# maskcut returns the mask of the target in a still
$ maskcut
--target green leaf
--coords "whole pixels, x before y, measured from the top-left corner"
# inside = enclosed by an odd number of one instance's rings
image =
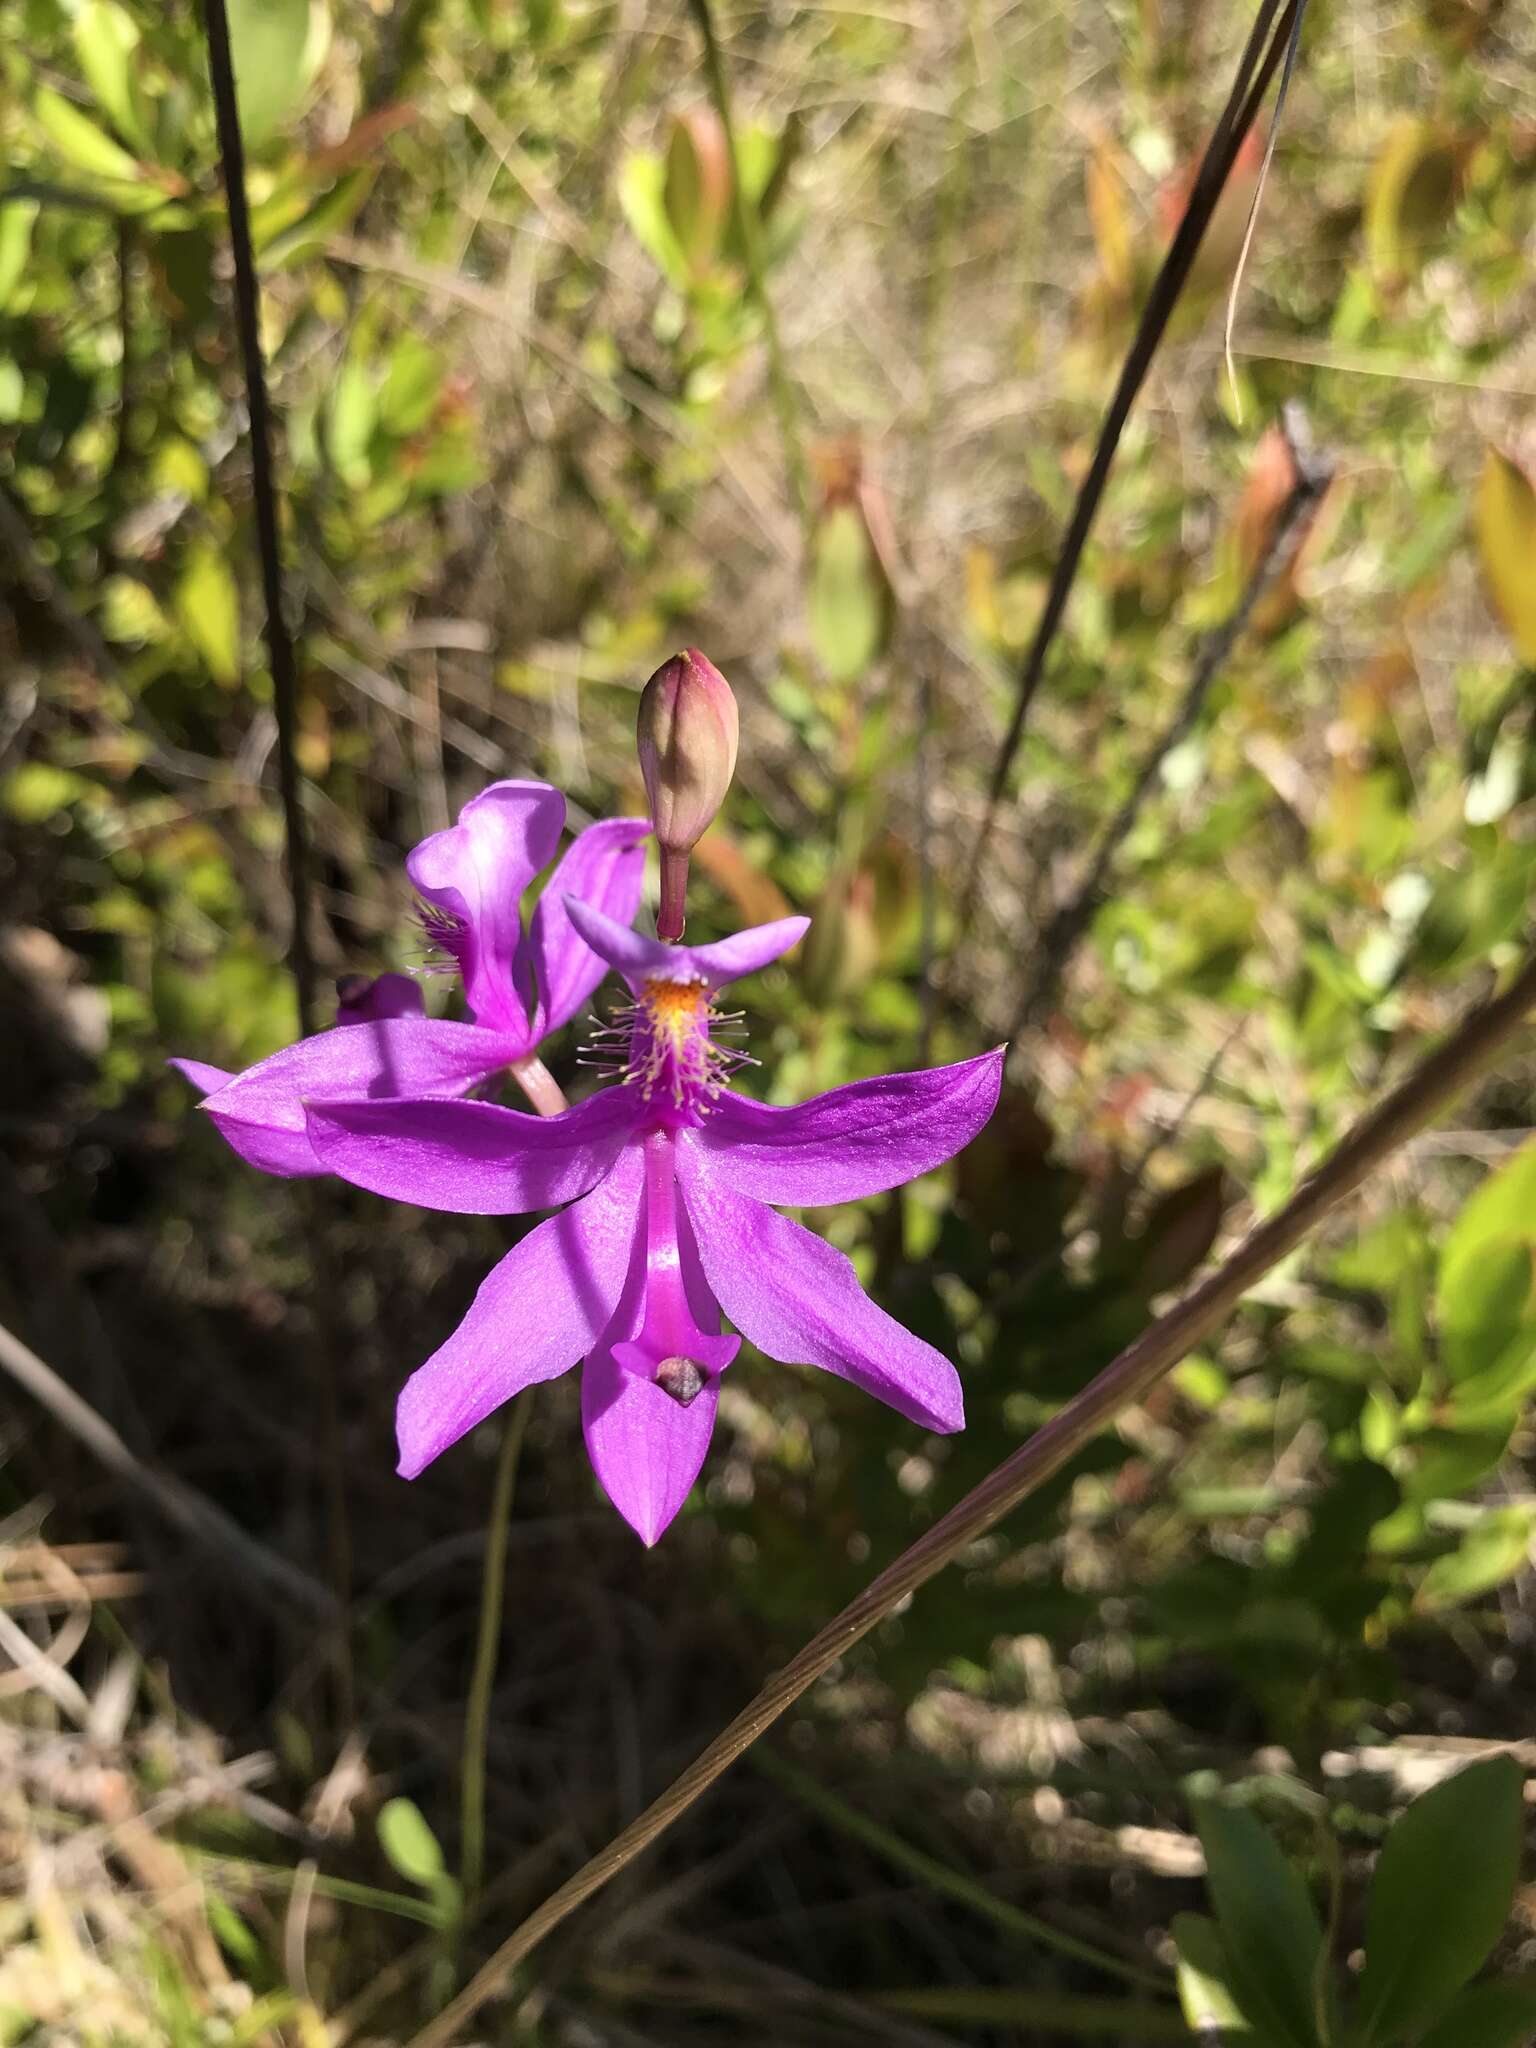
[[[33,229],[39,210],[38,201],[18,200],[0,204],[0,312],[5,309],[17,285],[26,273],[31,249]]]
[[[667,219],[679,246],[692,266],[703,268],[717,255],[730,204],[733,175],[730,153],[721,124],[712,109],[700,106],[675,118],[664,162],[663,199]]]
[[[1536,665],[1536,487],[1526,472],[1497,449],[1489,447],[1485,460],[1476,507],[1476,533],[1482,569],[1492,603],[1503,621],[1522,661]]]
[[[1485,1180],[1463,1207],[1442,1249],[1437,1282],[1436,1307],[1445,1370],[1455,1384],[1480,1379],[1511,1361],[1515,1375],[1512,1398],[1520,1398],[1520,1364],[1536,1349],[1536,1144],[1528,1144]]]
[[[890,608],[890,593],[860,513],[853,503],[836,504],[819,519],[811,544],[811,571],[807,605],[810,640],[819,663],[833,682],[850,682],[863,675],[882,650],[887,636]]]
[[[1343,1467],[1312,1508],[1310,1530],[1291,1563],[1288,1577],[1295,1590],[1316,1594],[1343,1576],[1358,1581],[1366,1575],[1366,1557],[1372,1529],[1395,1510],[1400,1500],[1399,1484],[1392,1474],[1367,1458]]]
[[[430,420],[442,390],[446,366],[442,353],[413,334],[405,334],[395,345],[378,402],[379,421],[393,435],[403,437],[417,433]]]
[[[1423,1431],[1413,1441],[1411,1465],[1398,1473],[1404,1498],[1415,1504],[1456,1497],[1467,1492],[1499,1464],[1507,1450],[1514,1423],[1513,1413],[1498,1426],[1481,1430],[1433,1429]]]
[[[1455,206],[1458,178],[1458,159],[1453,140],[1437,123],[1409,115],[1396,122],[1370,174],[1365,211],[1365,234],[1372,267],[1388,284],[1401,284],[1422,266],[1434,238],[1446,227]]]
[[[46,86],[37,89],[31,103],[33,115],[60,157],[71,167],[94,178],[129,186],[141,182],[141,167],[131,155],[69,101]],[[157,203],[164,194],[157,189],[150,194],[151,203]]]
[[[38,825],[55,818],[77,799],[89,793],[90,785],[79,774],[44,761],[22,763],[0,787],[0,801],[9,814],[24,824]]]
[[[1362,2040],[1377,2043],[1434,2021],[1486,1957],[1504,1927],[1518,1877],[1521,1842],[1523,1772],[1510,1756],[1497,1756],[1472,1765],[1441,1783],[1410,1805],[1388,1834],[1377,1864],[1368,1902],[1364,1964],[1358,1993]]]
[[[1177,1983],[1180,2006],[1190,2030],[1204,2037],[1213,2036],[1252,2048],[1256,2040],[1227,1984],[1228,1962],[1216,1924],[1204,1915],[1180,1913],[1170,1923],[1177,1954]]]
[[[155,150],[137,94],[133,60],[140,41],[139,30],[129,15],[112,0],[86,0],[74,20],[73,31],[77,60],[96,100],[124,139],[143,157],[153,159]]]
[[[435,1890],[446,1876],[441,1848],[419,1808],[408,1798],[396,1797],[385,1803],[378,1816],[377,1829],[380,1845],[387,1859],[401,1877],[423,1889]]]
[[[1316,1985],[1322,1954],[1322,1932],[1308,1891],[1265,1828],[1249,1812],[1209,1799],[1196,1805],[1197,1826],[1206,1856],[1208,1889],[1229,1967],[1228,1984],[1244,2015],[1260,2033],[1289,2048],[1314,2048],[1318,2038],[1315,2019]]]
[[[188,553],[177,585],[174,600],[176,615],[216,681],[227,686],[236,683],[240,672],[240,623],[238,589],[226,558],[215,543],[199,540]]]
[[[285,231],[274,231],[271,240],[260,244],[264,271],[269,272],[307,256],[331,236],[345,229],[360,209],[377,176],[377,165],[368,165],[341,180]]]
[[[229,28],[242,134],[247,145],[257,149],[272,136],[297,106],[319,66],[311,44],[311,0],[229,0]]]
[[[1491,1509],[1464,1533],[1456,1549],[1434,1561],[1420,1584],[1416,1605],[1422,1610],[1436,1610],[1460,1604],[1495,1587],[1518,1572],[1526,1564],[1536,1526],[1536,1509],[1522,1505]]]
[[[1525,2048],[1536,2035],[1536,1978],[1501,1980],[1478,1985],[1457,1998],[1438,2025],[1422,2038],[1418,2048]]]
[[[372,473],[368,452],[378,415],[378,404],[371,371],[357,356],[355,349],[341,368],[329,401],[326,434],[327,451],[338,475],[348,486],[360,489],[368,484]]]
[[[617,191],[620,207],[635,237],[670,282],[679,289],[686,288],[691,270],[668,217],[665,194],[666,172],[662,160],[652,153],[634,152],[624,159],[618,174]]]
[[[1523,927],[1536,877],[1536,862],[1529,847],[1508,841],[1459,872],[1442,876],[1420,922],[1413,949],[1415,961],[1427,972],[1445,975],[1485,959],[1489,951]]]

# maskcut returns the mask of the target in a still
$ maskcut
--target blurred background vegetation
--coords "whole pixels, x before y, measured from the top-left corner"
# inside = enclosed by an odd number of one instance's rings
[[[483,1432],[409,1489],[391,1473],[394,1392],[456,1320],[507,1229],[250,1174],[195,1115],[168,1053],[244,1065],[296,1033],[228,236],[198,17],[138,0],[0,0],[0,1318],[124,1441],[136,1486],[10,1380],[0,1381],[0,2040],[90,2044],[405,2041],[492,1940],[654,1793],[807,1633],[1077,1388],[1516,954],[1536,872],[1536,23],[1500,0],[1312,0],[1224,371],[1222,314],[1260,165],[1246,149],[1134,416],[963,924],[971,862],[1015,682],[1109,392],[1248,25],[1208,0],[729,5],[717,20],[738,138],[738,190],[690,9],[636,0],[234,0],[280,459],[321,968],[329,975],[422,965],[401,856],[495,775],[548,775],[584,817],[636,807],[635,694],[675,645],[699,643],[733,680],[744,714],[736,794],[696,861],[693,930],[807,910],[810,941],[747,989],[757,1085],[778,1099],[1014,1039],[1004,1105],[957,1167],[890,1198],[816,1217],[892,1310],[961,1362],[969,1429],[930,1441],[835,1382],[741,1357],[704,1482],[665,1543],[646,1554],[600,1500],[579,1446],[574,1383],[533,1396],[514,1512],[482,1898],[455,1886],[458,1747],[496,1435]],[[1281,1267],[1215,1342],[820,1686],[779,1738],[534,1958],[475,2038],[544,2045],[1341,2040],[1328,1993],[1285,2009],[1315,1904],[1347,2010],[1373,1855],[1405,1800],[1532,1725],[1536,1176],[1529,1055],[1410,1148],[1325,1239]],[[1461,1972],[1353,2039],[1520,2047],[1536,2024],[1507,1983],[1440,2017],[1497,1936],[1496,1969],[1536,1964],[1536,1891],[1515,1888],[1520,1774],[1487,1766],[1408,1843],[1437,1927],[1482,1886]],[[164,1513],[188,1488],[311,1581],[314,1601]],[[1332,479],[1277,557],[1299,451]],[[1248,628],[1213,674],[1199,651],[1268,566]],[[1288,1914],[1301,1930],[1266,1989],[1241,1955]]]

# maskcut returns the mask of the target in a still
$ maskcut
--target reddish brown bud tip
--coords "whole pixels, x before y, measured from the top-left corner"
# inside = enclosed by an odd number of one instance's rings
[[[651,678],[641,696],[637,725],[638,754],[663,866],[663,898],[658,930],[663,939],[681,937],[688,852],[712,823],[727,794],[736,761],[739,729],[736,701],[723,675],[699,652],[691,648],[669,659]]]

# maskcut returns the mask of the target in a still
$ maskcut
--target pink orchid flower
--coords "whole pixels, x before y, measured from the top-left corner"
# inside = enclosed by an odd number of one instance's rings
[[[432,944],[461,974],[473,1022],[428,1019],[419,984],[401,974],[343,988],[336,1027],[301,1040],[236,1075],[193,1059],[170,1062],[205,1093],[202,1105],[231,1146],[252,1166],[287,1177],[324,1173],[306,1130],[304,1102],[458,1095],[499,1071],[533,1062],[538,1044],[584,1006],[608,968],[570,920],[569,904],[590,905],[609,917],[629,923],[639,907],[648,824],[642,819],[599,822],[574,837],[524,930],[520,900],[533,877],[554,858],[564,825],[565,799],[546,783],[508,780],[493,785],[466,803],[455,826],[426,838],[407,859],[407,872],[424,904],[423,921]]]
[[[483,1100],[374,1099],[309,1103],[308,1138],[323,1167],[380,1195],[458,1214],[516,1213],[570,1204],[532,1230],[490,1273],[458,1330],[406,1383],[396,1415],[402,1475],[413,1477],[507,1400],[581,1362],[585,1443],[612,1503],[649,1546],[669,1526],[698,1475],[713,1433],[720,1379],[745,1337],[775,1361],[815,1365],[853,1383],[925,1429],[947,1433],[963,1426],[963,1400],[955,1366],[866,1297],[847,1258],[771,1205],[824,1205],[870,1196],[932,1169],[970,1142],[992,1113],[1001,1083],[1002,1049],[946,1068],[855,1082],[793,1107],[773,1107],[732,1094],[728,1077],[741,1056],[719,1043],[716,996],[725,983],[772,963],[801,937],[809,920],[786,918],[698,948],[665,944],[634,932],[590,904],[567,898],[564,914],[594,953],[620,971],[634,1000],[610,1028],[617,1081],[563,1114],[541,1119]],[[721,1310],[740,1335],[721,1334]]]

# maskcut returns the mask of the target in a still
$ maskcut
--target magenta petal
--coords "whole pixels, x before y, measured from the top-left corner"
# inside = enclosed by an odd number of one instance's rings
[[[522,1037],[522,1051],[531,1043],[524,990],[516,986],[515,971],[521,935],[521,896],[534,875],[554,857],[564,819],[564,799],[557,790],[537,782],[505,781],[493,785],[463,806],[456,826],[431,836],[415,848],[406,863],[411,881],[422,897],[448,915],[436,935],[459,962],[467,999],[478,1023]]]
[[[306,1132],[296,1132],[274,1125],[245,1122],[237,1118],[223,1116],[203,1104],[220,1135],[246,1164],[262,1172],[285,1178],[315,1177],[328,1171],[316,1156]]]
[[[525,949],[536,993],[535,1038],[544,1036],[569,1020],[591,995],[608,970],[607,962],[574,930],[565,905],[568,895],[625,926],[632,923],[638,909],[644,877],[645,842],[651,828],[645,819],[620,819],[600,822],[576,836],[541,893]]]
[[[456,1094],[504,1067],[515,1054],[506,1036],[470,1025],[412,1017],[339,1027],[298,1042],[241,1073],[206,1099],[203,1105],[238,1152],[266,1170],[281,1173],[321,1172],[306,1135],[305,1103],[360,1100],[368,1098]],[[257,1159],[248,1146],[266,1144],[244,1126],[288,1134],[296,1143],[273,1154],[290,1159],[285,1166]]]
[[[635,1107],[623,1090],[609,1089],[560,1114],[542,1118],[483,1101],[440,1099],[316,1103],[309,1106],[308,1127],[311,1144],[324,1169],[375,1193],[435,1210],[482,1215],[513,1213],[549,1207],[585,1194],[608,1170],[634,1126]]]
[[[205,1096],[218,1091],[235,1077],[231,1072],[196,1060],[177,1058],[170,1058],[167,1063],[175,1069]]]
[[[627,928],[584,903],[568,897],[567,907],[572,923],[590,946],[623,975],[635,991],[647,980],[700,981],[713,989],[772,963],[793,946],[810,926],[808,917],[790,917],[740,932],[720,941],[695,948],[663,942]]]
[[[583,1200],[537,1226],[490,1273],[456,1332],[407,1382],[396,1409],[401,1475],[412,1478],[498,1407],[528,1386],[559,1376],[590,1350],[607,1324],[623,1290],[639,1216],[643,1167],[637,1147]]]
[[[718,1381],[710,1376],[692,1403],[683,1407],[652,1381],[625,1371],[606,1348],[590,1354],[583,1367],[581,1388],[584,1432],[590,1461],[611,1502],[647,1546],[653,1545],[672,1521],[692,1487],[708,1451],[718,1406]]]
[[[682,1145],[698,1145],[719,1162],[734,1192],[779,1205],[821,1205],[857,1199],[891,1188],[929,1171],[958,1152],[976,1136],[996,1108],[1005,1052],[1000,1048],[967,1061],[927,1071],[892,1075],[851,1083],[793,1107],[773,1107],[725,1092],[716,1099],[699,1130],[679,1135]]]
[[[211,1112],[212,1119],[221,1136],[246,1163],[262,1171],[283,1177],[315,1176],[323,1171],[303,1130],[295,1131],[260,1123],[249,1124]],[[168,1062],[204,1094],[200,1106],[207,1107],[209,1098],[219,1095],[237,1076],[206,1063],[183,1059],[172,1059]]]
[[[844,1378],[926,1428],[945,1434],[963,1427],[963,1398],[957,1370],[943,1355],[904,1328],[866,1297],[847,1258],[821,1239],[758,1202],[735,1194],[728,1185],[729,1166],[694,1149],[679,1148],[678,1169],[706,1280],[730,1321],[768,1356],[785,1363],[811,1363]]]

